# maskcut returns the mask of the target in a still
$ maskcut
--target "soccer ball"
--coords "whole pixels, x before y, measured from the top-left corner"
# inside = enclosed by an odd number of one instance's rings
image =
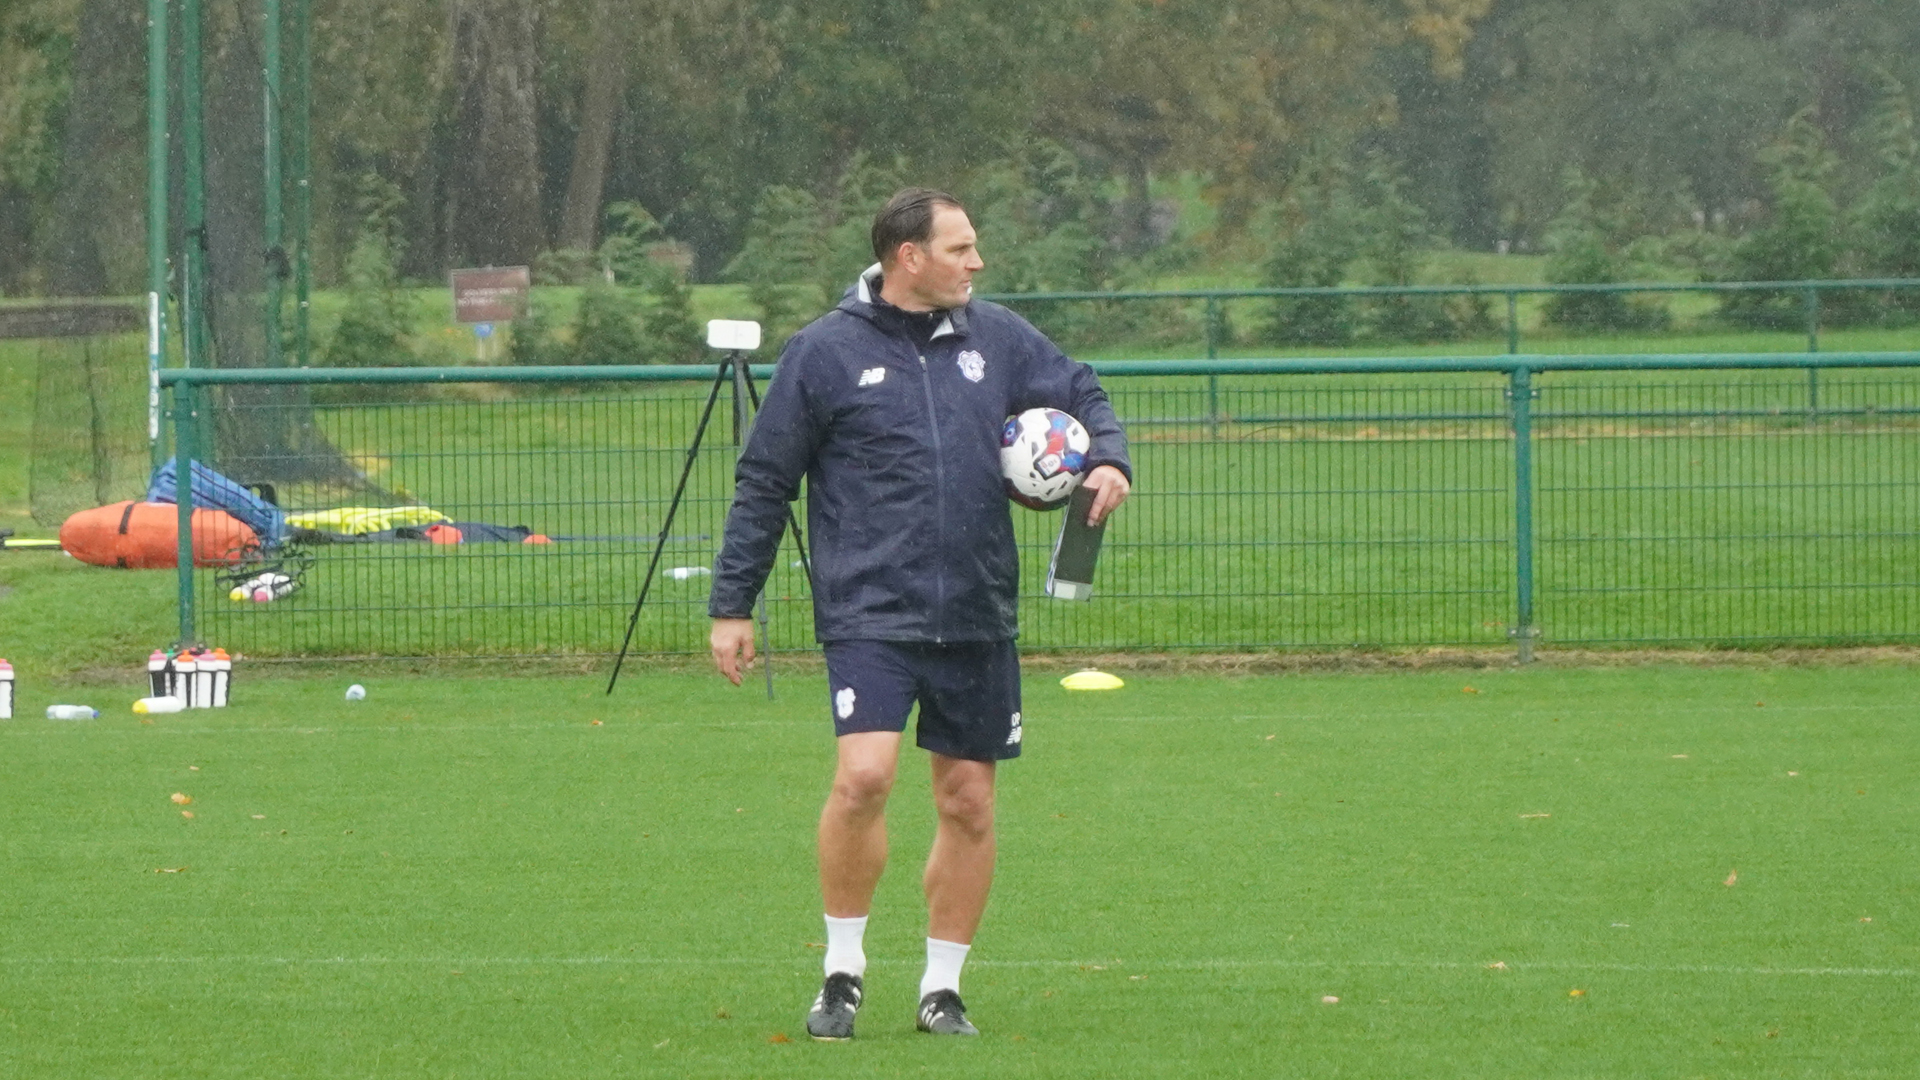
[[[1007,419],[1002,436],[1001,464],[1009,498],[1033,510],[1050,510],[1064,505],[1087,471],[1086,455],[1090,448],[1090,438],[1084,427],[1073,417],[1055,408],[1034,408]]]

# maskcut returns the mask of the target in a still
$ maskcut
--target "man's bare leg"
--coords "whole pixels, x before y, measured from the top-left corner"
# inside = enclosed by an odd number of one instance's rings
[[[951,758],[932,754],[933,793],[939,822],[923,879],[929,911],[929,937],[969,945],[984,913],[991,886],[996,854],[994,826],[995,763]]]
[[[833,785],[820,817],[818,836],[820,879],[826,914],[839,919],[866,916],[888,855],[885,806],[894,781],[901,734],[896,732],[863,732],[841,736],[836,740],[838,759]]]
[[[808,1033],[817,1039],[836,1040],[852,1038],[856,1013],[862,1000],[865,959],[863,940],[871,901],[887,859],[885,807],[895,776],[900,733],[873,732],[842,735],[836,740],[838,760],[833,785],[821,814],[818,832],[819,863],[828,943],[824,964],[826,978],[807,1018]]]
[[[920,984],[921,1003],[916,1026],[923,1031],[941,1034],[974,1035],[978,1032],[967,1020],[958,993],[960,972],[985,908],[992,882],[995,858],[994,805],[995,763],[951,758],[936,754],[932,757],[933,791],[939,821],[923,880],[930,914],[926,969]]]

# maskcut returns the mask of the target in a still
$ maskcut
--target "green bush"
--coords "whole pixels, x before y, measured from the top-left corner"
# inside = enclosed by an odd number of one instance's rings
[[[530,297],[529,311],[509,325],[507,354],[510,364],[522,366],[543,366],[570,363],[571,359],[565,344],[556,338],[552,320],[544,308],[533,304]]]
[[[1550,252],[1546,266],[1547,281],[1553,284],[1609,284],[1634,278],[1628,234],[1632,231],[1627,212],[1619,199],[1609,199],[1598,183],[1576,169],[1569,169],[1562,179],[1567,201],[1548,227],[1547,244]],[[1616,292],[1572,292],[1550,294],[1545,305],[1548,323],[1586,331],[1608,331],[1661,329],[1671,321],[1666,305]]]
[[[1346,168],[1341,163],[1322,161],[1305,166],[1283,197],[1259,216],[1255,231],[1266,239],[1268,253],[1261,266],[1261,284],[1271,287],[1336,287],[1343,284],[1349,266],[1359,254],[1362,211],[1352,194]],[[1349,343],[1358,333],[1359,322],[1352,298],[1341,296],[1276,297],[1269,308],[1264,337],[1273,344],[1336,346]]]
[[[760,309],[763,328],[763,351],[775,352],[789,336],[825,310],[825,295],[818,283],[822,265],[827,261],[824,219],[817,198],[803,189],[778,185],[767,187],[756,204],[742,248],[723,270],[726,279],[746,283],[750,300]]]
[[[1779,281],[1826,279],[1835,276],[1843,249],[1839,231],[1841,220],[1836,201],[1828,188],[1837,163],[1809,109],[1792,116],[1778,140],[1761,152],[1760,159],[1768,168],[1772,202],[1770,220],[1735,243],[1729,260],[1728,275],[1732,280]],[[1720,312],[1733,322],[1757,328],[1786,329],[1804,324],[1803,296],[1795,291],[1752,290],[1724,294]]]
[[[571,362],[586,365],[627,365],[647,362],[646,343],[641,330],[641,303],[634,291],[602,281],[592,282],[582,290],[573,330]]]
[[[404,200],[397,186],[376,175],[367,173],[360,180],[359,203],[361,222],[346,264],[347,290],[341,317],[322,354],[327,366],[346,367],[400,366],[414,360],[405,339],[415,331],[411,298],[400,287],[396,268],[402,248],[396,215]]]
[[[1882,71],[1882,95],[1865,126],[1865,140],[1873,146],[1882,170],[1851,210],[1852,233],[1858,238],[1859,274],[1870,277],[1920,277],[1920,145],[1912,102],[1903,83]],[[1863,296],[1850,298],[1855,306],[1872,305],[1879,320],[1902,325],[1920,318],[1920,290],[1892,290],[1876,301]],[[1837,298],[1831,292],[1822,302]]]

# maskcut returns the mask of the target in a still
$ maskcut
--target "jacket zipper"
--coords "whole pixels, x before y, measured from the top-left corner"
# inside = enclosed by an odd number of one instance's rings
[[[942,446],[929,366],[925,354],[915,349],[922,371],[924,389],[929,411],[929,425],[933,440],[936,505],[936,526],[935,539],[936,551],[944,543],[945,517],[944,485],[940,479],[944,474]],[[934,643],[943,645],[945,587],[944,558],[935,558],[936,594]]]

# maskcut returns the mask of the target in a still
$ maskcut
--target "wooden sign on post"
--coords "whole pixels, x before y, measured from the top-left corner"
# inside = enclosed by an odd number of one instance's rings
[[[472,325],[475,330],[478,359],[489,361],[489,344],[493,337],[494,324],[508,322],[527,314],[531,272],[524,266],[452,270],[450,274],[455,322]]]
[[[450,274],[456,322],[470,324],[507,322],[526,314],[530,285],[530,271],[524,266],[476,269],[455,269]]]

